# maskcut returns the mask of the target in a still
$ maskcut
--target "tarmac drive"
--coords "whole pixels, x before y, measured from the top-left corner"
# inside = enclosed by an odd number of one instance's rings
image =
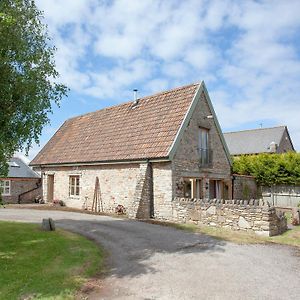
[[[110,253],[109,260],[110,269],[103,280],[104,288],[100,291],[91,294],[89,299],[260,299],[300,299],[300,250],[295,248],[277,245],[240,245],[214,239],[202,234],[194,234],[172,228],[130,220],[60,211],[50,211],[23,209],[0,209],[0,219],[41,223],[42,218],[52,217],[58,226],[79,233],[94,240],[106,249]]]

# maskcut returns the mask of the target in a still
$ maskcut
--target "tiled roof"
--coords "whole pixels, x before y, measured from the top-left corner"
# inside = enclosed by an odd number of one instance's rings
[[[192,84],[190,85],[178,88],[139,99],[138,105],[133,108],[133,101],[104,109],[70,119],[65,122],[31,163],[31,165],[54,164],[67,163],[113,161],[158,158],[167,157],[171,146],[192,101],[199,84]]]
[[[29,167],[22,159],[15,157],[14,157],[10,159],[9,163],[9,167],[8,178],[40,178],[40,175],[38,174]]]
[[[285,126],[279,126],[277,127],[256,129],[233,132],[224,133],[225,140],[229,149],[230,155],[250,154],[265,153],[270,152],[270,143],[275,142],[278,146],[286,128]]]

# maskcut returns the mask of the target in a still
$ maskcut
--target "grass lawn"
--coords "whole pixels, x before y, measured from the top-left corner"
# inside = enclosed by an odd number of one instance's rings
[[[89,278],[100,270],[103,260],[103,253],[101,249],[92,242],[81,236],[65,231],[58,229],[52,232],[41,231],[40,225],[0,221],[0,299],[73,299],[78,290]]]
[[[218,239],[232,242],[240,244],[247,244],[251,243],[253,244],[274,243],[287,245],[300,247],[300,226],[294,226],[293,229],[290,229],[281,235],[270,237],[264,237],[257,235],[253,233],[242,231],[234,231],[229,229],[205,226],[197,226],[193,224],[178,224],[167,222],[163,222],[152,220],[151,219],[150,223],[162,225],[169,226],[182,230],[186,230],[192,232],[196,232],[205,234],[213,237]]]

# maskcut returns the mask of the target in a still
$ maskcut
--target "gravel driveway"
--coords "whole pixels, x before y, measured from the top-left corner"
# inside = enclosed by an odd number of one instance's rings
[[[111,269],[104,280],[104,288],[100,294],[91,295],[90,299],[300,299],[300,251],[290,247],[275,245],[239,245],[214,239],[202,234],[194,234],[166,227],[129,220],[60,211],[44,211],[24,209],[0,209],[0,219],[33,222],[40,222],[43,217],[52,217],[58,226],[77,232],[95,240],[111,253],[110,260]]]

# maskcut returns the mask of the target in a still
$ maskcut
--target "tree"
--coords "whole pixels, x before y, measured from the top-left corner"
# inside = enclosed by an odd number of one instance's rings
[[[42,23],[43,15],[32,0],[1,0],[0,3],[0,177],[7,176],[8,165],[7,164],[8,159],[13,156],[14,152],[20,150],[24,150],[28,151],[33,142],[38,143],[42,128],[49,122],[48,114],[52,111],[52,104],[55,103],[58,105],[62,97],[66,95],[68,90],[66,86],[57,82],[59,75],[55,68],[54,57],[55,47],[51,45],[46,26]]]

